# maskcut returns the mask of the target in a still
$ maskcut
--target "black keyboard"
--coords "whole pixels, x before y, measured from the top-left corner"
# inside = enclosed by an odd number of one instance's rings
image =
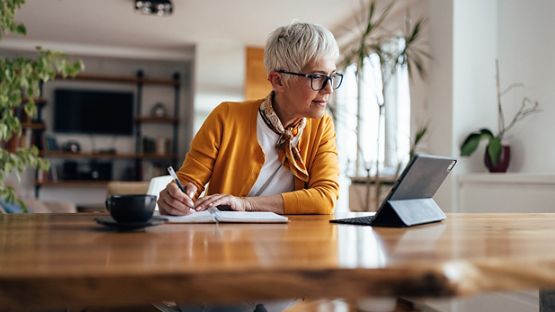
[[[374,216],[362,216],[364,217],[360,217],[348,218],[340,219],[330,220],[331,223],[352,224],[357,225],[371,225],[374,218]]]

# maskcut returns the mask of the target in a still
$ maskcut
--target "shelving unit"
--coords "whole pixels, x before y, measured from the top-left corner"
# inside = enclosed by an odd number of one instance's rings
[[[41,187],[55,187],[76,188],[102,188],[106,187],[109,181],[81,181],[75,180],[77,181],[49,181],[37,182],[37,185]]]
[[[12,137],[9,141],[4,143],[5,147],[10,151],[14,151],[19,148],[24,147],[29,147],[33,145],[37,146],[40,150],[42,146],[42,136],[46,128],[42,119],[42,110],[46,104],[46,100],[40,97],[34,99],[37,109],[37,116],[33,119],[25,113],[24,109],[21,106],[16,109],[14,113],[16,117],[20,120],[21,130],[21,135]],[[23,97],[22,102],[23,104],[27,103],[28,99]]]
[[[135,77],[119,76],[109,76],[84,73],[68,80],[112,83],[117,84],[131,84],[136,86],[134,116],[134,139],[135,153],[106,153],[84,152],[74,153],[62,151],[55,151],[47,150],[41,147],[43,157],[50,159],[85,160],[120,161],[133,161],[137,180],[143,180],[143,173],[142,166],[145,161],[152,162],[167,163],[177,167],[178,135],[180,121],[179,117],[180,89],[181,83],[179,73],[175,73],[171,79],[159,79],[147,78],[142,70],[138,70]],[[159,86],[171,88],[174,93],[173,112],[169,112],[172,117],[156,117],[143,114],[143,94],[145,86]],[[147,124],[158,124],[171,127],[171,149],[162,154],[144,152],[142,141],[144,132],[142,127]],[[37,172],[35,187],[35,193],[38,198],[41,187],[105,187],[109,181],[85,180],[61,180],[53,181],[45,179],[40,179]],[[42,135],[47,127],[43,124],[29,123],[25,126],[34,129],[40,129]],[[42,100],[46,105],[46,99]]]
[[[161,160],[168,159],[170,160],[176,158],[176,155],[172,154],[163,154],[163,155],[152,153],[118,153],[114,154],[106,153],[100,153],[82,152],[76,153],[61,151],[43,151],[42,156],[46,158],[71,159],[125,159],[154,159]]]

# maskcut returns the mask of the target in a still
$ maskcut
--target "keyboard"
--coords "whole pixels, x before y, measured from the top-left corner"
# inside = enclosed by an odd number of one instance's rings
[[[340,219],[330,220],[331,223],[350,224],[357,225],[371,225],[374,218],[374,216],[362,216],[364,217],[360,217],[348,218]]]

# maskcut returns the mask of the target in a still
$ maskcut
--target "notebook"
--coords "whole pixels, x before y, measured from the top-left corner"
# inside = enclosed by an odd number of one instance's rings
[[[221,222],[230,223],[288,223],[288,218],[272,212],[250,212],[228,211],[221,211],[214,207],[213,207],[206,210],[183,216],[159,216],[171,223],[217,223]]]
[[[331,223],[399,227],[410,226],[440,221],[447,217],[432,198],[437,190],[456,164],[456,160],[452,158],[432,155],[424,155],[420,154],[413,157],[400,176],[385,199],[381,204],[375,215],[359,217],[330,220]]]

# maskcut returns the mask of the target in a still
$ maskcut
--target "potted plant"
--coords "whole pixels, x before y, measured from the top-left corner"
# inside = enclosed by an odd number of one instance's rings
[[[34,59],[19,57],[11,59],[0,58],[0,199],[9,202],[15,202],[25,209],[25,206],[21,200],[16,197],[14,190],[11,186],[6,185],[5,178],[11,174],[18,176],[27,168],[47,169],[49,165],[47,161],[41,158],[37,146],[23,147],[8,143],[21,135],[22,129],[21,121],[18,112],[23,110],[28,118],[35,115],[37,110],[35,100],[40,94],[40,84],[54,78],[59,75],[63,77],[76,75],[84,67],[81,61],[69,62],[62,53],[44,50],[38,47],[37,55]],[[25,25],[15,22],[14,18],[16,10],[22,6],[25,0],[2,0],[0,4],[0,40],[5,33],[26,34]]]
[[[498,128],[496,133],[487,128],[483,128],[469,134],[465,139],[460,148],[461,156],[470,156],[476,151],[482,139],[488,140],[484,160],[486,166],[490,172],[506,172],[510,161],[510,147],[503,144],[503,139],[507,132],[519,121],[534,113],[539,111],[539,103],[526,97],[522,99],[520,108],[508,124],[505,123],[505,119],[501,97],[516,87],[521,87],[524,85],[520,83],[512,84],[502,91],[500,87],[499,68],[498,61],[496,61],[496,81],[497,97],[498,119]]]
[[[392,2],[386,5],[381,12],[378,12],[377,0],[369,1],[366,11],[362,9],[358,24],[358,34],[354,40],[341,47],[343,58],[340,63],[340,68],[345,68],[352,64],[356,64],[357,94],[357,111],[361,111],[363,106],[368,104],[363,100],[364,79],[363,75],[366,59],[374,53],[379,59],[381,75],[381,94],[375,94],[376,98],[381,99],[377,102],[379,111],[376,127],[379,138],[384,116],[385,107],[388,99],[385,91],[390,81],[395,75],[400,66],[406,66],[410,78],[415,73],[422,77],[426,77],[425,60],[432,58],[426,50],[419,46],[422,36],[422,28],[425,22],[424,18],[419,18],[412,24],[408,10],[404,19],[405,25],[400,27],[401,33],[387,28],[395,25],[389,19],[394,18],[398,19],[397,15],[391,14],[397,2]],[[361,148],[363,137],[358,135],[357,151],[355,158],[356,175],[366,162]],[[356,133],[358,133],[362,122],[361,116],[357,115]],[[392,44],[400,40],[403,42],[401,49],[392,48]],[[375,177],[379,177],[379,165],[375,163]],[[376,152],[376,160],[380,153],[379,148]],[[332,113],[338,108],[331,107]],[[364,169],[368,171],[369,167]]]

